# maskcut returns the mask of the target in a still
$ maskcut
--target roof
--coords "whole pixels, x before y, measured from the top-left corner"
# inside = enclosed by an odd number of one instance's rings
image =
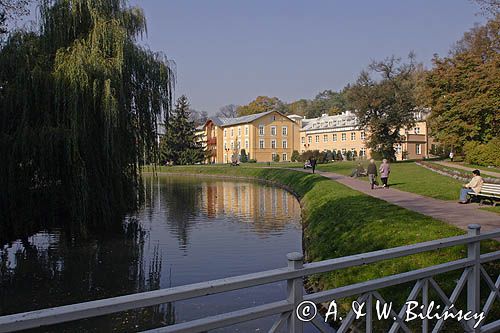
[[[277,111],[268,111],[260,113],[233,118],[218,117],[216,116],[210,118],[209,120],[211,120],[218,126],[223,127],[227,126],[231,126],[239,124],[249,123],[264,116]]]

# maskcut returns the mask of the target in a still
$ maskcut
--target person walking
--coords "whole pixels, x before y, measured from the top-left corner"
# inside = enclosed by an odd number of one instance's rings
[[[311,158],[310,162],[311,164],[313,174],[314,172],[315,174],[315,170],[316,164],[317,162],[315,158]]]
[[[367,168],[367,172],[369,179],[369,181],[371,185],[371,189],[375,189],[374,188],[376,182],[377,174],[377,167],[374,160],[372,158]]]
[[[453,162],[454,155],[453,151],[450,151],[449,156],[451,162]]]
[[[388,179],[390,172],[390,165],[387,160],[388,159],[383,159],[382,163],[380,166],[380,170],[379,168],[381,180],[383,184],[383,187],[388,188]]]

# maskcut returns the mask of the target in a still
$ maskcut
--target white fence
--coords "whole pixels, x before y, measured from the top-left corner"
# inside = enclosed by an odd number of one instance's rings
[[[288,254],[288,267],[222,279],[171,288],[82,303],[16,314],[0,317],[0,332],[7,332],[39,327],[99,316],[134,309],[183,300],[287,280],[288,294],[284,300],[155,329],[146,332],[203,332],[273,315],[279,315],[279,318],[268,332],[278,332],[286,328],[288,332],[297,333],[303,332],[304,322],[299,319],[298,305],[305,301],[315,304],[359,295],[358,302],[366,304],[365,331],[372,332],[374,317],[372,311],[372,300],[382,303],[386,302],[377,290],[383,288],[410,282],[416,282],[406,301],[414,301],[420,293],[424,310],[429,307],[429,291],[431,287],[445,305],[443,312],[457,313],[458,309],[452,306],[458,299],[463,289],[466,288],[467,298],[467,307],[464,311],[488,314],[495,300],[500,301],[500,274],[494,282],[483,268],[482,264],[500,259],[500,251],[480,255],[480,241],[500,237],[500,230],[480,234],[480,225],[470,225],[468,235],[448,238],[307,264],[303,264],[303,256],[299,253]],[[337,288],[309,294],[303,294],[303,277],[342,269],[449,247],[467,244],[467,257],[442,264]],[[500,331],[500,319],[489,323],[479,322],[477,318],[459,322],[464,332],[491,332]],[[450,296],[447,296],[433,278],[436,275],[457,270],[464,270]],[[309,321],[321,332],[346,332],[351,326],[355,318],[355,312],[351,310],[339,327],[335,329],[325,323],[320,315]],[[390,314],[395,320],[388,332],[411,332],[403,317],[406,310],[406,305],[397,313],[392,309]],[[443,328],[444,320],[431,321],[427,318],[421,318],[422,332],[438,332]],[[481,278],[489,288],[488,297],[481,308],[480,294]]]

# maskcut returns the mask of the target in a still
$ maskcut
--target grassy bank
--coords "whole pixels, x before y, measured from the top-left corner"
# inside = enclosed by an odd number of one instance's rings
[[[304,230],[304,247],[309,262],[345,256],[463,234],[462,230],[450,225],[363,194],[321,176],[298,171],[268,168],[217,166],[191,166],[189,167],[164,167],[157,170],[161,172],[258,178],[263,180],[276,182],[293,190],[301,199]],[[465,247],[461,246],[377,263],[311,277],[309,281],[316,289],[328,289],[437,264],[447,261],[463,258],[466,252]],[[410,286],[400,286],[383,291],[383,296],[400,305],[408,295]],[[437,278],[444,290],[450,292],[454,286],[457,273]],[[488,251],[499,248],[498,243],[491,242],[483,245]]]
[[[412,162],[401,162],[391,164],[391,173],[389,177],[389,185],[400,190],[438,199],[445,200],[458,200],[458,197],[462,183],[450,177],[444,176],[424,168]],[[346,162],[336,162],[329,164],[318,165],[318,169],[324,171],[328,171],[346,175],[350,175],[357,164],[357,162],[344,161]],[[359,179],[368,181],[367,177],[363,177]],[[368,162],[364,162],[365,169]],[[381,162],[377,162],[378,167]]]

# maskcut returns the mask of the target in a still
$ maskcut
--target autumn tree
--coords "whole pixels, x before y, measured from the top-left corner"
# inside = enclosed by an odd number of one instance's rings
[[[409,63],[402,63],[401,59],[393,56],[381,61],[375,61],[370,64],[367,70],[362,71],[355,84],[346,91],[349,104],[353,107],[359,120],[359,127],[368,129],[369,135],[367,145],[373,150],[380,153],[384,157],[395,161],[395,152],[394,145],[402,139],[400,133],[401,129],[412,127],[415,121],[414,112],[416,107],[415,88],[416,83],[415,76],[416,66],[413,53],[409,55]]]
[[[428,74],[425,81],[426,85],[425,93],[428,105],[432,110],[429,120],[433,136],[441,143],[454,146],[460,149],[467,142],[485,143],[496,137],[500,137],[500,14],[483,26],[478,26],[467,32],[451,51],[449,56],[443,58],[435,56],[433,60],[434,67]]]
[[[277,111],[283,113],[288,113],[285,104],[280,100],[277,97],[259,96],[254,100],[247,105],[241,106],[240,105],[237,109],[238,116],[250,115],[264,112],[269,111]]]
[[[345,94],[342,92],[338,92],[330,90],[326,90],[316,95],[316,96],[307,106],[305,110],[305,115],[309,118],[313,118],[321,116],[322,114],[326,114],[333,115],[341,113],[347,109],[346,104]]]

